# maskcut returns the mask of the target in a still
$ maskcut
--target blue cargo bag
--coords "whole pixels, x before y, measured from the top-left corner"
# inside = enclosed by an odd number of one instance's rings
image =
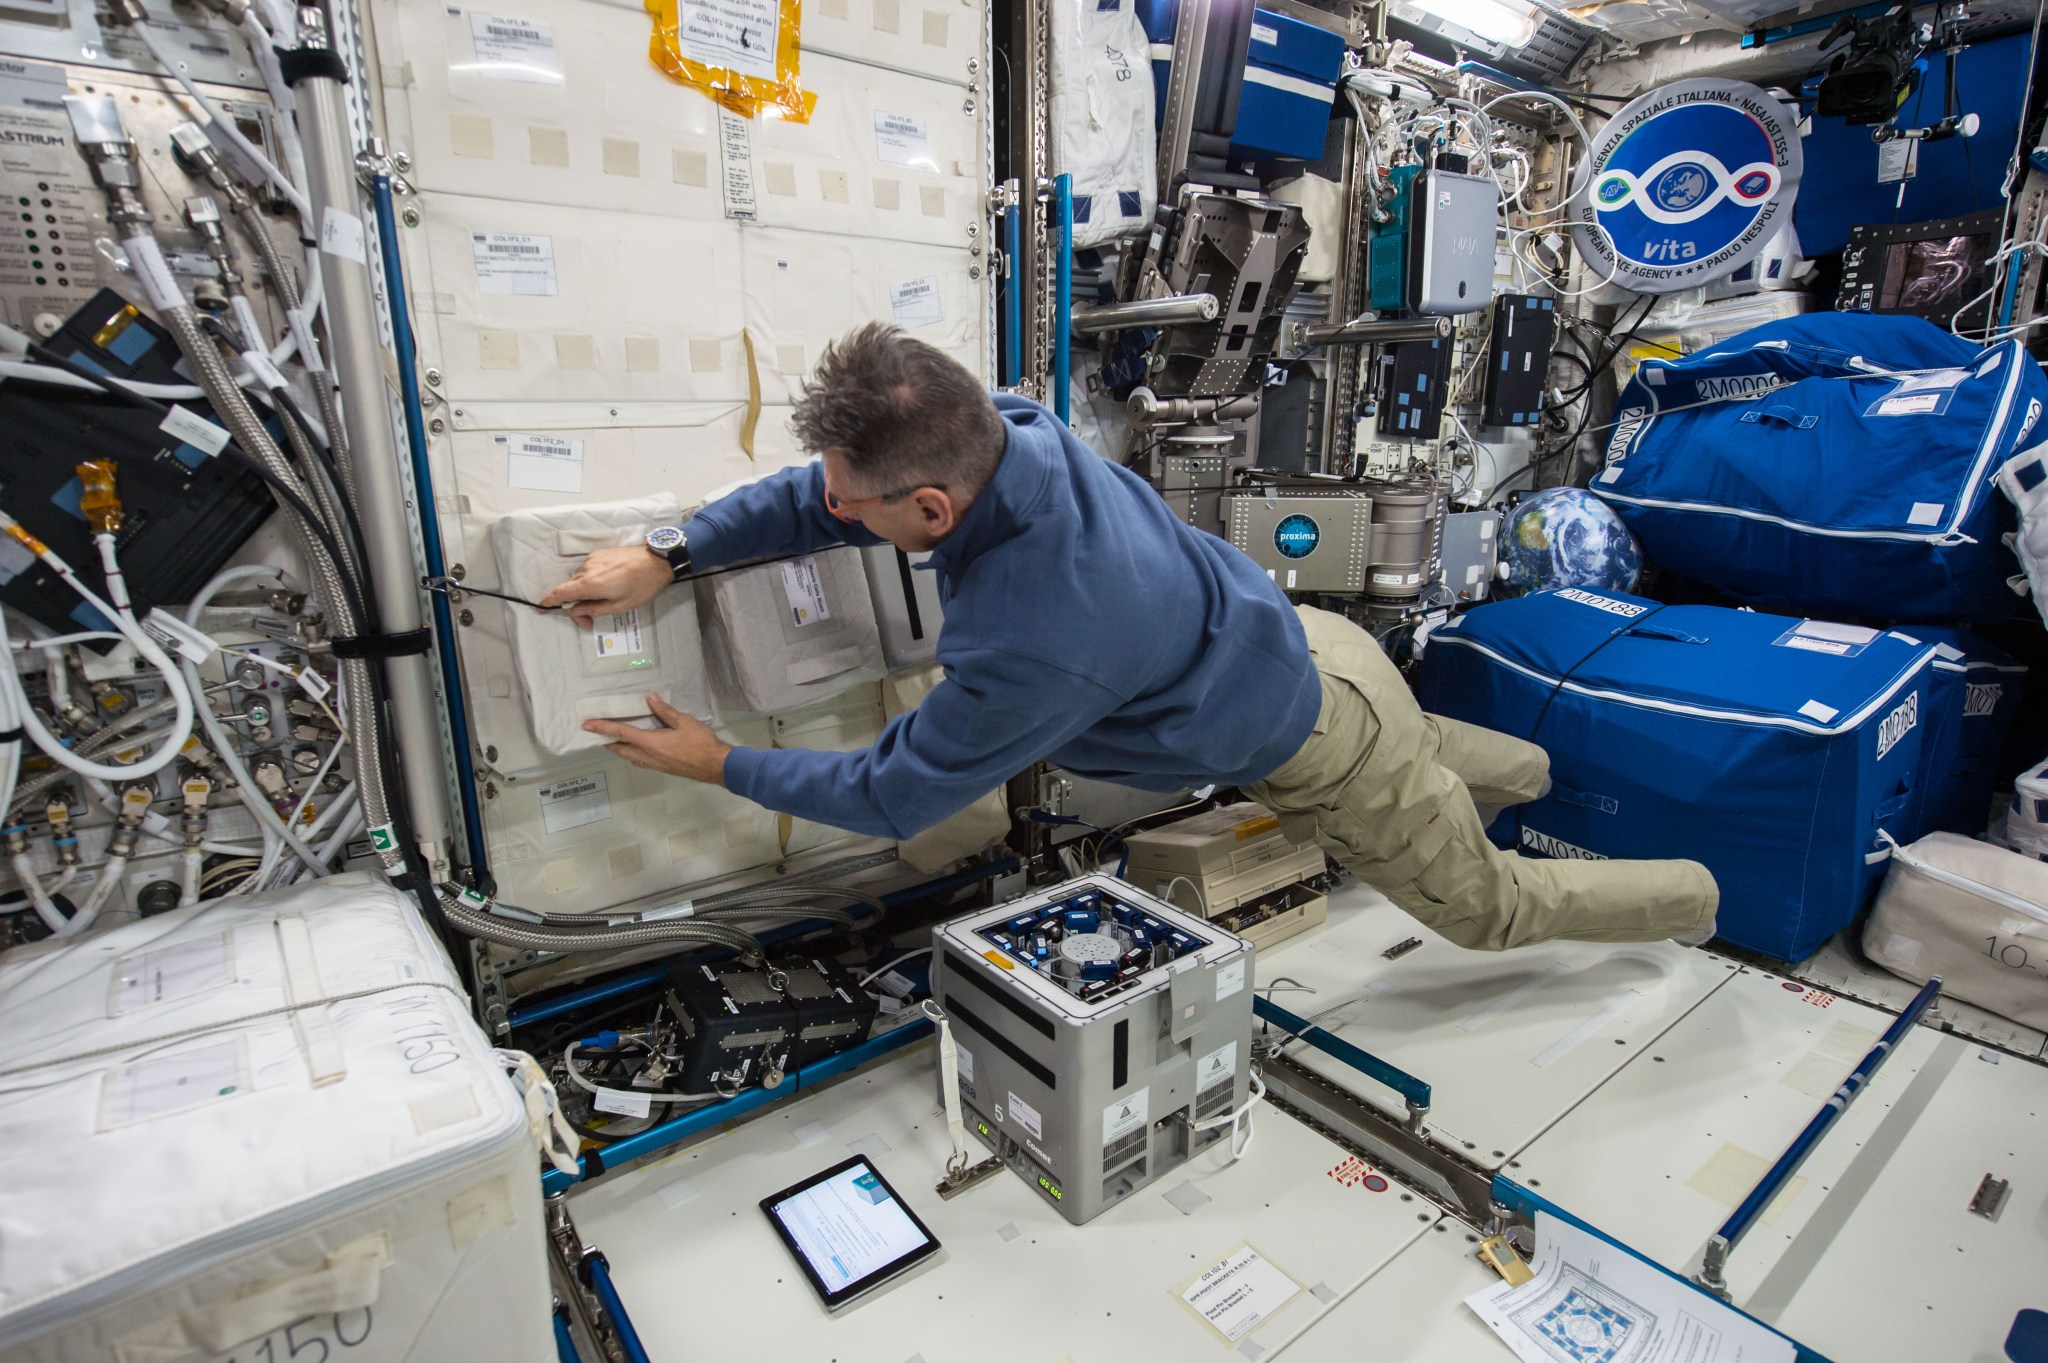
[[[1518,811],[1522,852],[1573,858],[1690,858],[1707,866],[1720,885],[1719,935],[1728,941],[1786,961],[1801,960],[1856,917],[1879,885],[1890,850],[1881,833],[1906,841],[1913,819],[1934,647],[1901,634],[1708,606],[1666,606],[1620,593],[1567,588],[1481,606],[1431,634],[1421,668],[1420,696],[1424,709],[1535,741],[1550,754],[1553,790]]]
[[[1978,837],[1987,830],[1998,772],[2016,718],[2027,666],[1967,630],[1917,626],[1900,631],[1934,645],[1938,654],[1933,663],[1922,760],[1920,816],[1913,831],[1914,838],[1940,830]]]
[[[2006,581],[2021,569],[2002,537],[2015,526],[2011,505],[1992,483],[1997,470],[2040,419],[2048,383],[2017,340],[1982,349],[1915,317],[1822,312],[1771,323],[1679,361],[1645,360],[1620,395],[1604,466],[1589,487],[1612,505],[1658,564],[1759,606],[1824,616],[1936,621],[1992,621],[2012,615],[2021,598]]]

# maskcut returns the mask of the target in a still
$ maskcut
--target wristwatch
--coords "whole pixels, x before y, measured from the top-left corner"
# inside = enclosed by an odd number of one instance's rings
[[[661,526],[653,529],[645,536],[645,545],[650,552],[663,559],[669,565],[674,581],[681,581],[690,571],[691,563],[684,530],[677,526]]]

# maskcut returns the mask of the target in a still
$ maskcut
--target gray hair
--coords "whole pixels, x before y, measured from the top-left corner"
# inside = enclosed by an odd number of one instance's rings
[[[943,352],[888,325],[870,322],[827,346],[795,409],[791,426],[806,452],[837,451],[861,485],[859,494],[880,495],[920,486],[937,486],[971,500],[992,477],[1005,446],[1005,426],[986,389],[974,375]]]

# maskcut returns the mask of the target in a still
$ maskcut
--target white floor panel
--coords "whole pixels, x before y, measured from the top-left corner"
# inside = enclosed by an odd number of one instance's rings
[[[2048,1179],[2037,1156],[2048,1136],[2048,1069],[1924,1027],[1915,1029],[1737,1249],[1728,1272],[1736,1303],[1840,1363],[1941,1360],[1993,1363],[2018,1308],[2048,1306]],[[1875,1009],[1757,972],[1744,971],[1521,1155],[1522,1181],[1652,1258],[1682,1272],[1695,1269],[1705,1241],[1893,1019]],[[1995,1223],[1966,1210],[1986,1173],[2011,1180],[2011,1197]]]
[[[1417,1239],[1463,1239],[1459,1229],[1434,1236],[1437,1209],[1394,1184],[1379,1193],[1325,1177],[1348,1156],[1298,1123],[1266,1109],[1243,1161],[1229,1167],[1221,1144],[1084,1226],[1070,1226],[1040,1195],[1007,1170],[948,1203],[932,1191],[949,1149],[935,1094],[935,1048],[922,1045],[717,1138],[575,1193],[570,1208],[586,1241],[604,1250],[641,1337],[653,1358],[723,1360],[769,1357],[806,1363],[905,1363],[907,1359],[1103,1363],[1148,1359],[1258,1359],[1283,1347]],[[865,1153],[946,1247],[938,1263],[829,1317],[756,1206],[758,1200],[846,1158]],[[1226,1342],[1179,1299],[1178,1292],[1194,1275],[1247,1243],[1304,1289],[1236,1342]]]
[[[1288,1349],[1287,1363],[1507,1363],[1517,1356],[1464,1303],[1465,1298],[1498,1283],[1498,1276],[1471,1256],[1478,1237],[1460,1222],[1445,1218],[1350,1295]]]
[[[1259,954],[1256,970],[1261,994],[1284,978],[1315,988],[1314,995],[1279,987],[1272,1001],[1306,1018],[1346,1004],[1320,1021],[1326,1029],[1433,1085],[1428,1129],[1451,1148],[1489,1169],[1499,1169],[1653,1040],[1732,977],[1737,967],[1711,954],[1666,942],[1624,945],[1551,942],[1504,953],[1469,952],[1442,939],[1368,887],[1353,882],[1332,895],[1328,925]],[[1288,1053],[1361,1098],[1397,1116],[1405,1111],[1400,1097],[1318,1050],[1297,1044]],[[1382,953],[1411,937],[1423,944],[1391,962]]]
[[[1799,979],[1893,1011],[1902,1010],[1918,991],[1918,985],[1857,958],[1837,937],[1791,972]],[[2048,1057],[2048,1034],[1960,1000],[1944,997],[1938,1004],[1940,1016],[1954,1033],[2035,1058]]]

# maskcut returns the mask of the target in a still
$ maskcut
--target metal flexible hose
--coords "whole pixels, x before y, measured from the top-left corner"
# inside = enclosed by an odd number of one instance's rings
[[[289,268],[270,233],[264,228],[261,213],[252,200],[244,196],[234,206],[243,221],[245,235],[251,239],[288,313],[301,309],[303,296],[297,275]],[[343,492],[354,505],[357,501],[339,404],[332,381],[324,370],[316,372],[307,366],[317,406],[328,437],[328,448],[342,474]],[[332,516],[334,510],[323,502],[320,506],[323,512]],[[312,357],[300,356],[302,364]]]
[[[176,708],[174,700],[166,699],[129,712],[114,719],[108,725],[79,743],[73,750],[80,756],[89,757],[117,744],[131,731],[173,712]],[[16,791],[10,808],[20,809],[43,792],[72,774],[60,768],[23,782]],[[204,703],[195,698],[195,704]]]
[[[453,895],[444,894],[441,901],[448,922],[461,932],[492,943],[518,949],[566,952],[615,950],[657,943],[675,943],[726,947],[757,958],[763,952],[762,943],[753,935],[727,923],[684,919],[616,926],[603,924],[569,927],[519,923],[475,908]]]
[[[265,466],[282,485],[305,498],[308,490],[247,402],[217,348],[204,333],[191,306],[160,309],[162,323],[169,329],[215,409],[242,448]],[[346,707],[363,813],[372,830],[389,825],[392,816],[380,758],[381,717],[376,710],[370,666],[364,659],[337,659],[346,683]],[[340,571],[319,539],[288,507],[287,516],[300,532],[301,546],[317,589],[335,620],[337,634],[348,638],[364,627],[357,621]],[[404,868],[403,851],[394,845],[378,851],[387,871],[399,874]]]

